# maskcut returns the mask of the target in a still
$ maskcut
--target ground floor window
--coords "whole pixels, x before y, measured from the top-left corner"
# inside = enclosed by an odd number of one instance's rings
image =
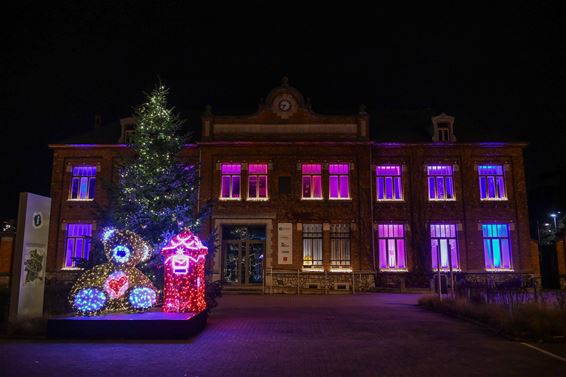
[[[451,265],[452,269],[459,269],[459,263],[457,239],[457,224],[431,224],[430,227],[431,248],[432,266],[434,270],[438,270],[438,260],[440,257],[440,270],[449,270]]]
[[[351,263],[350,244],[350,224],[331,224],[330,231],[331,229],[331,265],[334,267],[349,267]]]
[[[322,267],[323,261],[322,243],[323,237],[322,224],[303,224],[303,267]]]
[[[68,223],[66,227],[66,239],[65,246],[66,244],[65,268],[75,268],[77,263],[81,258],[88,260],[91,246],[92,228],[92,224]]]
[[[512,270],[511,255],[511,245],[509,228],[509,224],[482,224],[482,230],[484,245],[484,253],[486,270],[490,271],[505,270]]]
[[[379,265],[380,269],[386,271],[406,270],[405,247],[404,228],[404,224],[378,224]]]

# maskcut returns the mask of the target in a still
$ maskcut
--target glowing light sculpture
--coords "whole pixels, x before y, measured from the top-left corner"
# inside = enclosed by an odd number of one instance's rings
[[[115,312],[126,311],[133,312],[147,310],[155,304],[157,296],[156,290],[148,277],[134,266],[149,259],[151,250],[150,245],[138,235],[129,231],[120,231],[113,229],[103,230],[102,237],[105,253],[109,262],[98,265],[89,270],[83,272],[76,281],[69,295],[69,301],[74,310],[80,315],[96,315],[102,312]]]
[[[164,257],[165,270],[164,285],[164,295],[163,312],[200,312],[206,308],[205,295],[205,278],[204,274],[205,264],[205,259],[208,251],[199,238],[188,231],[185,231],[172,238],[168,245],[161,250]]]

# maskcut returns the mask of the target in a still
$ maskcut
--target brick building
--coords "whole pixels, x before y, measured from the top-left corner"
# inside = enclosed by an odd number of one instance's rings
[[[388,125],[388,132],[397,133],[394,137],[381,132],[386,126],[382,116],[373,125],[375,140],[370,139],[370,117],[364,110],[349,116],[329,116],[315,113],[301,94],[284,80],[282,85],[272,90],[255,114],[244,116],[217,116],[208,111],[202,116],[202,138],[197,144],[187,145],[181,156],[186,162],[200,164],[200,203],[213,202],[213,210],[201,236],[216,232],[216,245],[211,267],[213,280],[221,279],[235,286],[255,287],[266,292],[322,292],[366,290],[374,285],[404,287],[428,285],[431,274],[440,265],[441,271],[453,270],[461,274],[481,274],[501,277],[513,274],[532,274],[538,270],[530,243],[523,158],[524,143],[505,141],[480,141],[460,136],[454,117],[444,114],[421,118],[415,124],[416,133],[405,132],[403,127],[410,122],[410,118]],[[54,153],[52,183],[52,205],[48,268],[52,275],[62,276],[75,269],[72,256],[88,256],[90,237],[97,232],[95,210],[109,204],[101,182],[112,179],[120,158],[129,152],[125,143],[136,125],[127,117],[113,127],[100,128],[94,134],[62,144],[50,145]]]

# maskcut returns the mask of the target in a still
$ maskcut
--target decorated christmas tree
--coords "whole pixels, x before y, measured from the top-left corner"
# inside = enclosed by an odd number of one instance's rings
[[[187,135],[182,133],[182,122],[167,103],[168,89],[160,84],[147,96],[146,102],[139,107],[135,113],[136,128],[130,146],[134,153],[134,157],[123,161],[117,186],[114,190],[114,198],[111,215],[114,226],[137,233],[152,244],[154,252],[153,257],[140,267],[152,280],[157,287],[162,287],[163,262],[159,252],[171,237],[187,229],[197,234],[206,211],[198,208],[198,167],[181,160],[179,154],[187,139]]]

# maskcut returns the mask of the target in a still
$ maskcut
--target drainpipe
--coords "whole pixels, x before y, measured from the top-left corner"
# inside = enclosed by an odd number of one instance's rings
[[[374,195],[373,186],[374,178],[372,174],[373,156],[373,144],[370,144],[370,164],[369,168],[370,172],[370,213],[371,218],[370,221],[371,230],[370,234],[371,238],[371,246],[373,261],[373,267],[376,278],[377,278],[377,268],[375,247],[374,232],[374,210],[373,193]]]

